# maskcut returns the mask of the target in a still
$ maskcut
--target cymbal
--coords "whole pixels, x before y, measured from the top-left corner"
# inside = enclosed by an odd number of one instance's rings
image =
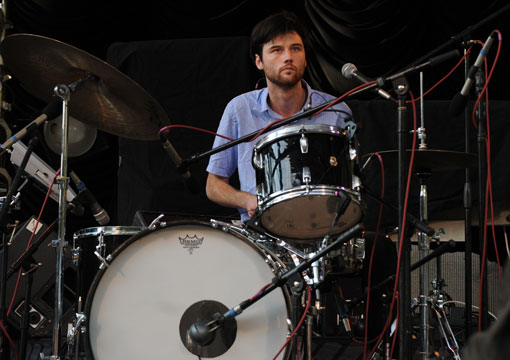
[[[2,57],[7,67],[15,78],[20,81],[24,88],[35,97],[47,102],[60,99],[54,96],[54,87],[61,84],[69,85],[91,74],[92,78],[86,81],[80,89],[71,95],[69,103],[69,114],[78,119],[103,131],[122,137],[139,140],[158,140],[158,130],[169,123],[168,116],[156,100],[134,81],[107,63],[81,50],[62,42],[41,36],[29,34],[14,34],[5,38],[0,45]]]
[[[440,171],[459,170],[471,167],[476,167],[477,162],[477,158],[476,154],[453,151],[446,150],[416,149],[413,168],[415,172],[423,171],[426,172],[434,171],[435,172]],[[382,159],[385,168],[398,168],[398,150],[387,150],[378,152]],[[376,153],[371,153],[362,156],[363,163],[371,156]],[[411,149],[406,149],[406,158],[410,157]],[[371,160],[374,161],[375,157]]]

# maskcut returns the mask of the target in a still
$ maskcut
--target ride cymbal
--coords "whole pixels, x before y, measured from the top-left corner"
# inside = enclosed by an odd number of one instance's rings
[[[70,115],[103,131],[122,137],[138,140],[158,140],[158,130],[169,123],[167,114],[156,100],[134,81],[107,63],[83,51],[62,42],[41,36],[28,34],[14,34],[5,38],[0,47],[4,62],[14,77],[20,81],[25,89],[34,96],[44,101],[49,102],[60,99],[54,96],[54,87],[60,84],[69,85],[81,79],[87,79],[79,89],[70,96],[69,111]]]

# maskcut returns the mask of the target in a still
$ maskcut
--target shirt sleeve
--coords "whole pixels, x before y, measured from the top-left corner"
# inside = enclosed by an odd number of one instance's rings
[[[220,176],[230,178],[236,169],[238,156],[237,151],[237,146],[233,146],[210,156],[209,163],[206,170],[210,173]],[[230,102],[226,107],[216,133],[232,139],[238,139],[238,123],[236,114],[232,102]],[[213,145],[213,149],[231,141],[232,140],[225,139],[217,135]]]

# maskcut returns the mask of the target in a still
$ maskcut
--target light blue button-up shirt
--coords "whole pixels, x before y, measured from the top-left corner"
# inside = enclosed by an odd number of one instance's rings
[[[219,125],[217,133],[230,138],[236,139],[262,129],[274,121],[283,118],[270,108],[267,101],[268,93],[267,87],[245,93],[234,98],[227,104]],[[207,172],[220,176],[230,178],[237,168],[240,184],[240,190],[251,193],[256,194],[256,177],[252,162],[253,148],[260,137],[254,141],[241,143],[212,155],[207,168]],[[320,124],[331,125],[343,128],[344,121],[352,112],[345,103],[340,103],[311,118],[307,117],[293,122],[288,125],[307,124]],[[307,100],[301,111],[302,112],[334,99],[331,95],[311,89],[309,85],[303,80],[307,90]],[[213,147],[214,148],[229,142],[229,140],[216,136]],[[243,222],[248,219],[247,210],[238,208]]]

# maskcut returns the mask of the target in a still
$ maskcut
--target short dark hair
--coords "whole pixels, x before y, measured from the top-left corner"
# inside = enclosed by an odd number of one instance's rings
[[[267,17],[255,25],[252,31],[250,41],[250,55],[252,60],[255,61],[255,56],[257,53],[262,60],[262,53],[263,45],[279,36],[287,34],[291,32],[296,32],[302,39],[306,50],[307,35],[305,27],[300,22],[298,18],[294,13],[284,10]]]

